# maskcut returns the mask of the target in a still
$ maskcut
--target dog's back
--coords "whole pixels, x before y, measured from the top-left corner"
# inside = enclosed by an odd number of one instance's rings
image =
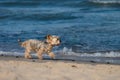
[[[23,42],[20,41],[22,40],[18,40],[18,41],[21,46],[22,47],[27,48],[28,47],[34,50],[36,49],[40,49],[39,48],[43,46],[41,45],[44,45],[43,41],[38,40],[34,39],[29,39],[31,40],[27,40]]]

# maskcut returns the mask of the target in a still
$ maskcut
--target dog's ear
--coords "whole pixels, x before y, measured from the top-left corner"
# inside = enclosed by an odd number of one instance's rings
[[[51,35],[49,33],[46,37],[46,39],[50,39],[51,37]]]

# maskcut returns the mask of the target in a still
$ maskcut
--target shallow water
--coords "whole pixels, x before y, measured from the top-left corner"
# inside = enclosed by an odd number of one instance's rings
[[[89,54],[91,54],[96,57],[101,57],[99,56],[107,57],[105,56],[108,52],[108,56],[112,54],[113,55],[109,57],[120,57],[120,52],[119,54],[120,46],[120,0],[36,0],[38,1],[32,0],[25,0],[27,1],[21,0],[1,0],[0,3],[0,49],[1,53],[8,52],[19,53],[23,53],[24,49],[19,46],[17,42],[18,37],[19,38],[23,40],[22,41],[33,38],[36,39],[44,40],[44,36],[48,34],[51,34],[60,36],[62,40],[62,44],[58,47],[54,47],[54,51],[58,53],[64,53],[68,55],[74,54],[75,56],[82,55],[87,56],[85,55],[90,56]]]

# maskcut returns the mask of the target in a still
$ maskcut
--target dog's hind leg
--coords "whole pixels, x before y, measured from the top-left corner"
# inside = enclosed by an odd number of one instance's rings
[[[37,53],[39,59],[42,60],[43,59],[42,54],[43,54],[43,50],[39,50]]]

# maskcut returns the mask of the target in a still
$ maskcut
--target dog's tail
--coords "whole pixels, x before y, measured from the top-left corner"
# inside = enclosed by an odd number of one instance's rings
[[[25,47],[26,46],[26,42],[23,42],[19,39],[18,38],[18,43],[21,47]]]

